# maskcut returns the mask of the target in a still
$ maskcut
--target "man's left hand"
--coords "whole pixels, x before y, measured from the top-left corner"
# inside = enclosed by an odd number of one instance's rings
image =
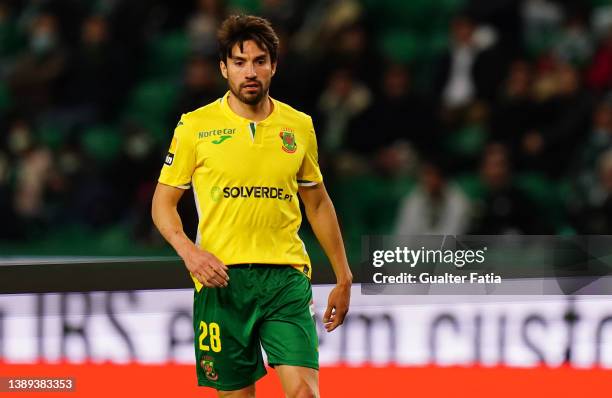
[[[350,301],[350,292],[351,284],[337,284],[332,290],[329,295],[327,308],[324,314],[323,321],[327,332],[331,332],[344,322],[345,317],[348,312]]]

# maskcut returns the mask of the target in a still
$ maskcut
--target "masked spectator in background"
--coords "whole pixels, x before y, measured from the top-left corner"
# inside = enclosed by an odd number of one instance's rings
[[[420,182],[417,186],[407,197],[402,200],[396,224],[395,233],[402,235],[429,234],[447,234],[456,235],[465,233],[468,227],[470,212],[470,204],[463,192],[453,184],[448,181],[445,170],[441,161],[432,158],[422,163],[420,175]]]
[[[58,173],[54,157],[50,149],[36,143],[32,132],[30,123],[24,118],[16,117],[9,127],[7,145],[9,156],[13,158],[15,184],[6,191],[13,196],[4,200],[11,201],[12,210],[9,210],[9,221],[11,217],[16,223],[11,225],[15,230],[17,236],[28,238],[35,237],[42,232],[53,217],[52,210],[54,204],[53,195],[61,189],[61,179]]]
[[[55,15],[43,13],[38,15],[33,21],[29,33],[29,46],[26,52],[19,56],[10,71],[8,77],[8,84],[18,107],[25,113],[37,113],[48,108],[52,105],[57,93],[57,84],[66,67],[66,56],[61,44],[61,40]]]
[[[481,167],[480,177],[485,191],[483,198],[475,203],[475,216],[472,224],[471,233],[484,235],[501,234],[542,234],[548,231],[535,206],[513,183],[512,170],[507,149],[503,144],[494,143],[488,145],[484,152]]]

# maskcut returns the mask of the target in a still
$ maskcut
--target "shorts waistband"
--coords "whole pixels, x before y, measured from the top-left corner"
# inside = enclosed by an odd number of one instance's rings
[[[249,269],[254,268],[268,268],[282,266],[284,265],[275,264],[271,264],[253,263],[246,263],[244,264],[227,264],[228,268],[245,268]]]

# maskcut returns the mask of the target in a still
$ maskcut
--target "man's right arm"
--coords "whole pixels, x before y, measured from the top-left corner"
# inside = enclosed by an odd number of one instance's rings
[[[217,258],[213,254],[200,249],[190,240],[184,232],[182,222],[177,210],[178,203],[184,192],[182,189],[158,183],[152,200],[152,220],[162,235],[184,261],[187,268],[196,279],[206,287],[225,287],[229,278],[227,274],[227,267]]]

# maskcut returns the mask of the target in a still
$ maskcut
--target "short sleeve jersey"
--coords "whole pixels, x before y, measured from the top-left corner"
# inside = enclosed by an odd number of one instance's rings
[[[183,189],[193,188],[199,218],[196,245],[212,253],[226,264],[264,263],[290,265],[296,267],[310,277],[311,269],[310,259],[298,234],[301,218],[298,196],[298,185],[315,185],[322,182],[322,176],[318,165],[317,144],[311,117],[277,100],[273,100],[273,110],[265,120],[255,123],[234,113],[228,105],[228,92],[223,98],[182,116],[175,130],[159,179],[159,183]],[[194,278],[198,291],[202,285]]]

